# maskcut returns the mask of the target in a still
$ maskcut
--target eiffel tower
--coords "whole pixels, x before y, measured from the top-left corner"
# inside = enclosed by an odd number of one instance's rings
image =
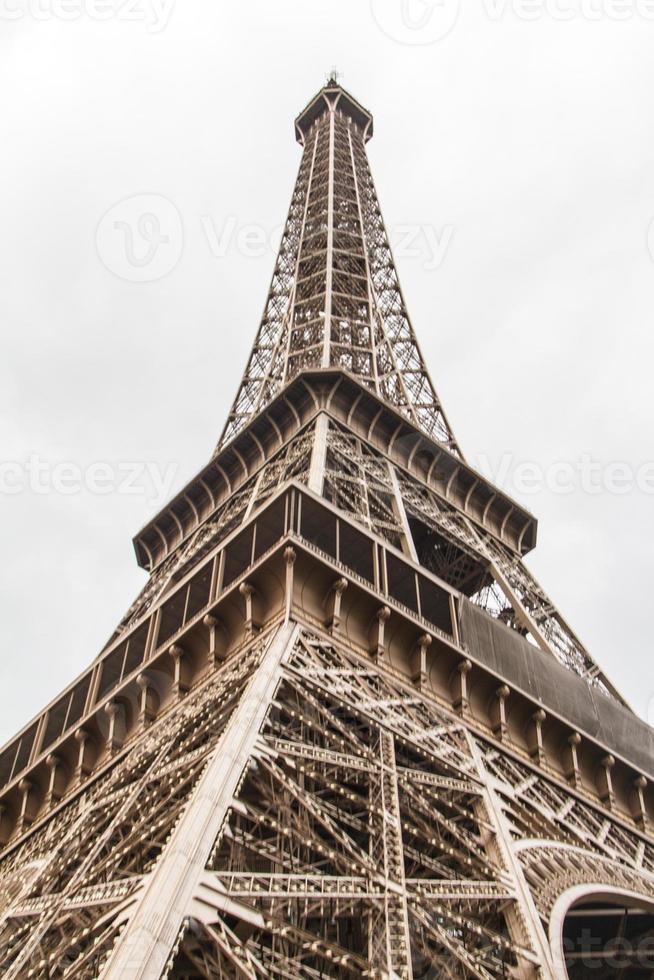
[[[120,980],[215,978],[480,978],[651,977],[654,894],[654,733],[630,709],[522,562],[536,542],[535,518],[468,465],[435,390],[407,314],[366,155],[373,117],[332,77],[294,121],[302,158],[261,324],[227,423],[210,463],[134,538],[139,564],[150,573],[147,584],[93,664],[0,751],[0,975],[7,980],[99,977]]]

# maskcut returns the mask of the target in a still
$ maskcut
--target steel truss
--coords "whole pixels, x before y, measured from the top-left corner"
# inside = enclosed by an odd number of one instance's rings
[[[210,753],[223,731],[249,673],[256,664],[261,645],[255,644],[221,674],[221,678],[190,697],[180,711],[164,720],[134,748],[116,758],[115,763],[53,816],[42,832],[30,836],[0,864],[0,974],[4,977],[95,977],[120,931],[120,911],[132,901],[148,872],[156,863]]]
[[[503,977],[552,976],[543,931],[559,890],[603,876],[654,896],[654,849],[590,806],[572,799],[547,778],[477,736],[422,695],[411,694],[373,663],[360,659],[332,640],[290,624],[257,639],[151,730],[86,791],[52,818],[47,830],[29,838],[0,865],[0,967],[5,977],[239,976]],[[187,903],[171,900],[182,892]]]
[[[434,388],[410,323],[366,156],[364,131],[339,107],[342,91],[335,86],[325,89],[325,100],[333,111],[323,111],[304,139],[304,150],[263,317],[243,379],[217,450],[223,448],[295,376],[305,369],[335,366],[352,373],[359,381],[402,412],[413,423],[457,454],[461,454]]]

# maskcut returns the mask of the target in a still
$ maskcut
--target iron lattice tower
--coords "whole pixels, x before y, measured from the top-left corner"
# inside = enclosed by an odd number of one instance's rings
[[[213,459],[134,539],[139,563],[151,573],[144,589],[92,666],[0,752],[0,974],[6,978],[193,978],[198,977],[565,978],[564,947],[576,914],[600,895],[605,921],[636,904],[644,924],[654,899],[653,732],[631,712],[522,562],[537,535],[534,518],[467,465],[435,391],[409,321],[366,157],[372,116],[332,79],[295,120],[302,159],[263,317],[247,368]],[[567,962],[571,977],[586,975],[574,949]]]

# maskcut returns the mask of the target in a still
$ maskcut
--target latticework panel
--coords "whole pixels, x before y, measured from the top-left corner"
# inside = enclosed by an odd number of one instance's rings
[[[288,315],[297,272],[297,260],[307,207],[309,187],[316,147],[315,139],[305,147],[276,263],[263,316],[240,388],[227,422],[220,444],[225,444],[246,425],[253,415],[269,402],[279,388],[282,379],[285,354],[284,340],[288,337]]]
[[[373,326],[377,356],[377,390],[386,401],[397,407],[421,429],[459,455],[459,448],[430,378],[407,312],[363,142],[351,133],[351,149],[356,171],[374,311]]]
[[[513,837],[516,841],[529,839],[546,841],[575,848],[580,848],[634,872],[642,872],[651,876],[654,886],[654,845],[610,818],[605,811],[597,810],[564,787],[493,748],[489,748],[485,755],[485,768],[497,782]]]
[[[255,667],[260,648],[255,645],[165,719],[112,764],[99,777],[0,862],[0,974],[4,977],[93,977],[111,949],[120,925],[120,911],[137,894],[144,877],[157,861],[211,751],[224,730],[250,671]]]
[[[215,892],[230,896],[230,909],[249,923],[246,930],[225,913],[201,939],[197,934],[183,945],[171,975],[182,977],[190,962],[198,963],[198,947],[214,946],[227,976],[229,962],[238,963],[247,977],[367,976],[502,977],[534,957],[510,932],[505,912],[516,900],[509,874],[485,843],[489,819],[466,732],[422,699],[410,699],[376,669],[304,633],[289,658],[243,780],[208,864]]]
[[[355,435],[332,424],[328,431],[323,491],[323,495],[342,511],[352,515],[361,523],[389,541],[398,548],[402,547],[404,529],[397,515],[397,507],[388,464],[382,457],[368,450]]]

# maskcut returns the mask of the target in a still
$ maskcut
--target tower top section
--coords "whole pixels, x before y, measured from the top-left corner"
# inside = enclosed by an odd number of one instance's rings
[[[297,141],[304,147],[306,137],[317,120],[328,112],[337,111],[342,113],[353,121],[362,132],[365,143],[373,136],[373,118],[371,113],[367,110],[339,84],[335,73],[332,73],[326,84],[308,104],[295,120],[295,128]]]
[[[334,73],[295,120],[296,135],[304,150],[263,316],[245,373],[217,449],[221,449],[272,402],[294,378],[309,371],[336,369],[353,376],[361,386],[375,392],[390,409],[398,410],[418,428],[460,458],[460,451],[428,373],[406,309],[364,146],[372,136],[373,116],[340,85]]]

